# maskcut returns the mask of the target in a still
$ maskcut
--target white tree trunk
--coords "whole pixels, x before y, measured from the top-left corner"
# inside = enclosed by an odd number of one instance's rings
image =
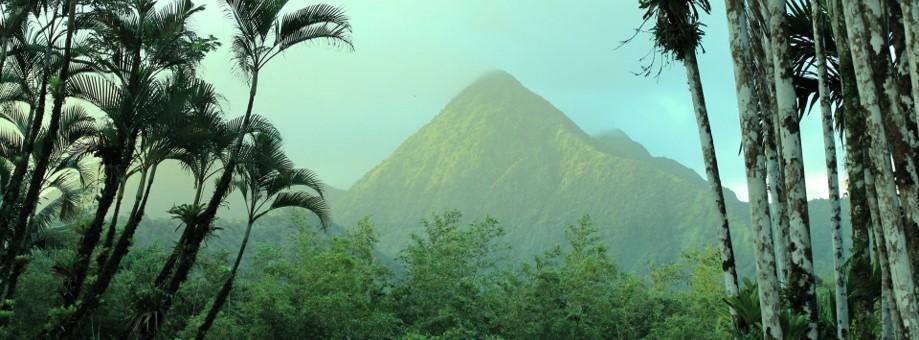
[[[758,95],[760,112],[763,117],[765,143],[764,141],[766,159],[767,175],[767,184],[771,198],[771,215],[773,240],[776,263],[776,269],[780,282],[787,282],[791,258],[786,247],[789,243],[788,226],[788,217],[786,211],[786,202],[782,161],[777,151],[781,149],[781,140],[777,122],[775,120],[775,111],[777,107],[774,94],[774,83],[771,79],[773,74],[772,55],[767,36],[760,30],[758,25],[751,25],[751,46],[754,58],[762,62],[757,64],[755,80],[759,88]],[[761,3],[757,2],[755,6],[763,10]]]
[[[917,311],[913,270],[907,250],[904,230],[900,215],[901,208],[894,179],[883,121],[880,103],[884,94],[877,85],[870,58],[873,53],[868,48],[880,49],[883,44],[883,38],[877,34],[868,34],[862,14],[869,16],[879,15],[880,3],[875,0],[860,1],[856,0],[844,0],[843,4],[847,27],[861,100],[868,113],[867,132],[871,139],[871,148],[870,152],[873,165],[879,213],[888,254],[888,258],[896,305],[909,336],[919,336],[919,311]]]
[[[815,62],[817,70],[819,99],[821,112],[829,195],[831,210],[830,226],[832,231],[832,238],[834,250],[834,274],[836,307],[837,338],[841,340],[849,339],[849,321],[848,296],[846,280],[844,247],[841,232],[841,210],[839,198],[839,184],[834,125],[833,115],[831,109],[827,84],[827,62],[823,44],[824,34],[823,17],[819,0],[811,0],[815,48]]]
[[[764,127],[766,162],[768,175],[767,183],[771,197],[771,215],[777,272],[780,282],[784,283],[788,281],[791,264],[791,255],[789,254],[790,236],[784,175],[784,161],[781,157],[780,153],[782,149],[781,132],[776,117],[777,104],[775,93],[775,83],[772,76],[775,69],[773,64],[771,43],[768,34],[763,31],[764,27],[753,22],[768,17],[768,11],[763,1],[757,0],[752,0],[748,5],[750,13],[751,45],[757,68],[755,78],[759,91],[760,110]]]
[[[707,177],[714,200],[718,221],[720,225],[720,251],[726,296],[731,297],[737,296],[738,284],[735,261],[730,229],[726,211],[723,191],[706,104],[696,56],[694,53],[688,53],[684,61],[684,65],[687,73],[687,80],[693,103],[696,118]],[[736,320],[736,311],[730,307],[731,316]]]
[[[765,161],[759,142],[759,118],[757,114],[757,105],[754,95],[754,81],[750,63],[751,55],[745,10],[743,0],[725,0],[736,85],[738,106],[740,117],[746,174],[751,210],[751,219],[753,227],[757,270],[756,276],[759,287],[759,298],[761,306],[762,326],[765,339],[783,339],[780,317],[779,285],[775,269],[775,261],[772,247],[771,226],[768,215],[769,208],[766,184]]]
[[[796,94],[792,80],[791,61],[788,50],[789,45],[785,27],[786,23],[785,0],[767,0],[769,33],[773,55],[774,75],[776,90],[777,111],[781,132],[782,148],[781,153],[785,165],[784,174],[789,222],[792,264],[788,285],[791,293],[790,300],[792,307],[806,316],[809,321],[809,330],[807,336],[810,340],[818,337],[815,282],[813,267],[805,179],[800,134],[796,106]]]
[[[903,19],[904,32],[909,65],[909,74],[911,82],[912,94],[912,100],[914,112],[917,116],[917,121],[919,121],[919,5],[916,0],[900,0],[901,8]]]
[[[773,140],[764,142],[765,149],[767,173],[767,184],[772,201],[771,206],[771,218],[777,274],[781,282],[787,282],[791,258],[788,253],[787,245],[789,244],[788,223],[788,219],[786,211],[786,199],[784,189],[784,178],[777,149],[780,145],[779,137],[773,132],[767,132],[765,137]],[[764,112],[765,119],[770,120],[770,113]],[[770,129],[773,125],[768,123],[765,128]]]
[[[881,316],[880,325],[880,339],[896,339],[895,335],[903,336],[902,323],[895,308],[895,302],[892,293],[892,285],[890,277],[888,258],[881,225],[877,203],[875,186],[873,176],[870,171],[865,171],[864,175],[867,194],[866,196],[871,219],[870,230],[872,234],[872,245],[878,266],[881,272],[881,291],[880,312]]]

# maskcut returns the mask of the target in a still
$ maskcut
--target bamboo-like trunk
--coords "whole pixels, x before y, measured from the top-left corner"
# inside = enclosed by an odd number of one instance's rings
[[[177,262],[179,255],[183,252],[184,246],[193,232],[193,225],[185,225],[182,234],[173,249],[164,265],[161,269],[155,280],[154,285],[157,287],[162,287],[174,272],[176,262]],[[193,204],[196,207],[200,205],[200,202],[203,191],[205,179],[200,177],[195,179],[196,189]]]
[[[29,132],[25,139],[21,152],[22,161],[16,163],[13,173],[7,183],[7,189],[3,193],[3,198],[0,203],[0,240],[5,239],[7,230],[15,223],[14,212],[23,207],[17,205],[20,201],[21,190],[23,186],[24,177],[28,169],[29,161],[32,155],[37,137],[45,117],[45,103],[47,96],[48,79],[51,73],[50,58],[45,58],[42,70],[43,74],[38,97],[35,103],[31,103],[33,113]],[[46,54],[51,54],[51,42],[46,48]],[[5,56],[0,59],[0,70],[2,70]],[[6,279],[8,269],[4,264],[4,279]],[[56,19],[52,18],[50,24],[54,25]],[[5,47],[2,52],[6,53]]]
[[[120,182],[114,209],[105,240],[103,242],[103,247],[100,253],[97,257],[97,263],[100,269],[105,264],[111,251],[114,241],[119,213],[126,185],[129,175],[124,175]],[[144,192],[146,180],[148,173],[148,169],[144,168],[141,172],[141,174],[136,191],[134,203],[129,214],[129,219],[135,214],[141,202]]]
[[[781,309],[779,297],[779,285],[775,269],[775,261],[772,247],[771,226],[768,215],[769,208],[766,184],[765,162],[759,141],[759,118],[757,114],[757,105],[754,95],[755,85],[751,68],[751,56],[744,3],[742,0],[726,0],[726,8],[729,30],[729,39],[732,53],[743,146],[746,174],[754,236],[757,272],[756,276],[759,287],[759,298],[761,307],[762,327],[766,339],[783,339],[780,319]]]
[[[783,174],[784,162],[779,155],[781,148],[780,132],[775,117],[775,112],[777,105],[775,98],[775,84],[771,80],[774,68],[772,63],[770,43],[761,26],[751,21],[751,46],[753,55],[757,61],[754,78],[757,86],[757,96],[759,103],[759,109],[763,117],[764,140],[767,174],[767,183],[772,200],[770,217],[772,222],[772,229],[777,274],[781,282],[787,282],[789,272],[791,257],[788,253],[789,237],[788,215],[786,209],[785,183]],[[749,5],[764,11],[762,4],[756,1]],[[755,18],[759,11],[754,11],[753,14]]]
[[[901,218],[901,207],[894,179],[881,109],[881,100],[885,99],[881,88],[878,84],[886,81],[876,79],[871,62],[871,56],[877,54],[869,51],[869,43],[874,49],[881,48],[883,39],[876,34],[869,34],[862,14],[869,16],[879,15],[880,3],[873,0],[862,1],[854,0],[844,0],[843,5],[855,69],[855,73],[859,86],[859,96],[868,113],[867,126],[867,133],[871,141],[870,156],[875,170],[874,177],[877,194],[878,208],[886,245],[896,305],[909,336],[919,336],[919,311],[917,311],[913,270],[906,247],[905,235]]]
[[[834,263],[834,275],[835,289],[837,338],[841,340],[849,339],[849,315],[845,265],[846,261],[844,253],[841,226],[841,210],[839,196],[839,182],[837,165],[834,123],[827,84],[827,59],[824,49],[823,15],[821,9],[821,4],[819,0],[811,0],[812,14],[812,24],[814,32],[815,52],[815,65],[817,69],[819,98],[821,113],[829,196],[831,211],[830,225],[832,232]]]
[[[809,320],[807,338],[814,339],[818,337],[816,302],[816,290],[812,256],[805,178],[800,134],[796,106],[796,94],[794,89],[788,38],[786,27],[786,4],[784,0],[767,0],[769,35],[773,54],[774,76],[776,91],[777,112],[781,136],[782,146],[781,155],[784,161],[784,176],[789,220],[791,264],[788,286],[789,303],[793,310],[805,316]]]
[[[875,186],[873,176],[870,171],[865,171],[864,178],[866,186],[868,206],[870,213],[871,221],[872,245],[875,255],[877,263],[881,273],[881,299],[880,312],[881,316],[880,325],[881,326],[880,335],[881,339],[895,339],[902,338],[905,333],[901,319],[897,310],[892,290],[892,283],[890,275],[889,265],[887,252],[881,225],[877,202]]]
[[[850,268],[854,277],[868,277],[873,274],[870,258],[869,245],[870,234],[869,227],[872,222],[867,200],[868,195],[865,188],[866,162],[870,162],[865,152],[869,147],[863,137],[865,129],[865,113],[860,103],[843,15],[843,11],[839,0],[829,0],[829,11],[834,39],[836,44],[838,61],[838,72],[840,76],[843,102],[842,107],[845,117],[845,167],[848,179],[847,195],[849,199],[852,239]],[[863,326],[870,324],[874,314],[874,302],[868,294],[851,295],[851,315],[855,325],[859,325],[852,336],[856,339],[867,339],[873,337],[870,327]],[[851,283],[858,290],[868,289],[865,282],[858,280]]]
[[[684,61],[689,88],[693,102],[707,178],[715,205],[719,225],[720,245],[720,251],[725,292],[728,297],[736,297],[738,290],[738,282],[730,228],[727,216],[723,192],[709,119],[697,61],[695,53],[688,53]],[[742,329],[734,309],[729,309],[738,329]]]
[[[219,313],[223,306],[226,302],[232,289],[238,270],[247,247],[254,222],[250,220],[247,225],[246,230],[237,255],[234,262],[232,269],[214,300],[203,322],[198,329],[196,336],[196,340],[203,340]]]
[[[61,338],[70,338],[86,316],[93,312],[99,306],[101,294],[106,291],[120,266],[121,262],[127,254],[137,228],[142,220],[151,189],[156,175],[157,166],[155,163],[149,170],[145,169],[142,171],[137,198],[134,204],[134,213],[130,215],[125,227],[113,249],[111,254],[99,271],[96,281],[91,284],[80,297],[81,303],[77,304],[75,311],[65,318],[59,328],[59,332],[55,334]]]
[[[126,187],[126,183],[128,176],[125,176],[120,183],[115,203],[115,207],[112,214],[103,244],[103,248],[100,254],[97,258],[97,264],[100,268],[105,262],[110,252],[115,238],[120,211]]]
[[[911,83],[913,108],[915,117],[914,119],[919,121],[919,9],[914,0],[900,0],[905,39],[909,65],[909,75]]]

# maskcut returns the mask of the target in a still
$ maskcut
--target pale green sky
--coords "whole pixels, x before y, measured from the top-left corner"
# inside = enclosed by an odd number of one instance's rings
[[[640,36],[630,45],[617,49],[620,41],[630,36],[642,17],[635,0],[526,0],[330,0],[326,2],[345,8],[352,20],[355,52],[318,45],[294,48],[263,70],[255,111],[273,121],[285,135],[287,151],[298,165],[312,168],[329,184],[344,189],[388,156],[407,137],[433,118],[456,93],[486,71],[500,68],[514,75],[526,86],[553,103],[590,134],[618,127],[647,147],[652,154],[672,158],[702,173],[703,167],[697,132],[682,65],[673,64],[657,79],[645,79],[632,74],[640,69],[640,58],[649,52],[650,36]],[[742,158],[738,154],[740,136],[723,5],[715,0],[712,15],[704,18],[708,33],[703,44],[707,52],[699,58],[724,183],[746,200]],[[200,72],[227,98],[227,115],[238,116],[244,112],[247,89],[241,77],[235,71],[226,45],[205,59]],[[821,132],[817,113],[806,117],[803,128],[809,197],[826,197]],[[225,45],[234,29],[217,0],[205,0],[206,12],[195,17],[194,26],[199,33],[216,35]],[[288,6],[289,11],[314,2],[294,0]]]

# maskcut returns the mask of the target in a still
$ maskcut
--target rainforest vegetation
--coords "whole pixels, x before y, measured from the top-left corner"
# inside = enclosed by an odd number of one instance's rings
[[[312,171],[294,164],[269,113],[256,114],[260,86],[273,80],[259,74],[280,56],[310,47],[354,51],[350,18],[342,8],[325,4],[295,5],[285,0],[222,0],[218,2],[233,24],[229,42],[197,33],[190,22],[204,7],[190,0],[2,0],[0,16],[0,338],[197,338],[307,338],[720,339],[919,338],[919,301],[915,292],[919,257],[919,1],[908,0],[725,0],[726,13],[713,13],[709,0],[637,0],[644,22],[631,39],[652,39],[656,54],[643,69],[648,77],[675,63],[684,66],[705,164],[705,180],[675,163],[653,158],[616,136],[595,140],[505,73],[488,74],[464,91],[433,121],[345,194],[334,192]],[[722,186],[707,107],[698,59],[709,15],[727,15],[749,203],[741,203]],[[806,195],[800,121],[809,114],[820,118],[824,138],[828,214],[818,214]],[[225,72],[237,72],[249,90],[244,111],[228,112],[221,104],[223,96],[198,73],[201,60],[220,46],[230,46],[234,63]],[[173,198],[168,220],[149,218],[148,202],[168,164],[178,164],[194,182],[194,196]],[[452,208],[426,214],[423,220],[405,221],[399,202],[435,209],[447,194],[464,199],[456,208],[483,215],[465,217]],[[515,151],[546,150],[522,161],[475,149],[436,149],[466,145],[467,140]],[[497,176],[495,180],[468,174],[482,164],[529,173],[534,177]],[[685,233],[688,227],[704,230],[687,251],[656,237]],[[563,224],[542,224],[542,231],[560,236],[551,243],[521,223],[552,220],[547,215],[568,219]],[[506,224],[475,207],[503,207],[526,218]],[[610,248],[606,240],[657,242],[656,249]],[[588,213],[612,204],[630,208],[637,215],[597,216]],[[241,197],[242,221],[223,219],[230,196]],[[445,182],[471,190],[493,188],[495,201],[483,202]],[[398,177],[446,164],[455,166],[421,180]],[[608,224],[617,219],[649,226],[615,234]],[[557,210],[526,209],[540,200],[551,201]],[[814,263],[821,257],[833,263],[825,276]],[[625,270],[618,263],[631,257],[647,260]],[[252,242],[268,233],[284,242]],[[558,185],[544,171],[565,172]],[[664,194],[649,188],[652,182],[672,190]],[[531,189],[527,195],[496,188]],[[347,223],[335,223],[340,206]],[[620,195],[606,195],[610,182]],[[661,252],[668,261],[646,255]],[[503,123],[516,128],[493,130]]]

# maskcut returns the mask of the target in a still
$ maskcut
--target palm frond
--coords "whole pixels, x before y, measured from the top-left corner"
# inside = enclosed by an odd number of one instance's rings
[[[275,198],[268,209],[256,216],[256,219],[273,210],[288,207],[293,207],[307,209],[316,215],[319,218],[322,229],[327,229],[331,224],[331,219],[328,204],[323,198],[303,192],[280,192]]]

